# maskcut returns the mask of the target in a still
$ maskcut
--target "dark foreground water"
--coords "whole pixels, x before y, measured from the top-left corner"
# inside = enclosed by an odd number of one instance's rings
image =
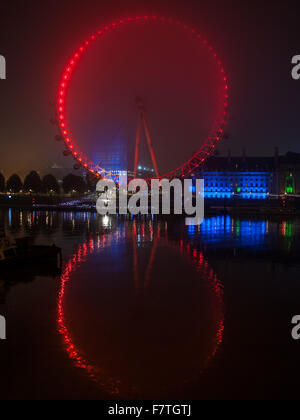
[[[104,218],[86,213],[61,213],[0,210],[0,220],[10,238],[32,235],[38,244],[55,244],[62,247],[64,260],[61,275],[45,265],[26,269],[0,270],[0,314],[7,318],[7,341],[0,341],[0,398],[134,399],[139,398],[201,399],[232,398],[298,398],[298,383],[300,376],[300,343],[291,339],[291,318],[300,313],[300,221],[233,218],[226,216],[207,217],[201,227],[186,227],[182,220]]]

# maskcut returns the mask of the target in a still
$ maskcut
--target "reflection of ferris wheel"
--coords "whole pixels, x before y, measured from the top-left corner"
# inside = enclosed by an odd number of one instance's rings
[[[111,395],[120,395],[132,398],[144,396],[145,392],[145,373],[146,364],[141,364],[138,377],[127,377],[122,368],[116,378],[111,371],[112,352],[109,353],[109,359],[106,358],[103,343],[101,343],[101,365],[87,355],[87,351],[78,344],[78,338],[75,340],[66,309],[66,300],[73,281],[73,277],[80,266],[86,263],[88,257],[113,247],[125,246],[126,240],[131,237],[133,246],[134,300],[140,307],[139,302],[143,302],[143,296],[149,295],[150,285],[156,279],[153,271],[155,267],[155,261],[160,251],[167,248],[177,256],[182,256],[187,262],[197,269],[197,277],[204,286],[207,294],[206,299],[213,314],[204,320],[210,319],[210,323],[213,333],[210,337],[207,351],[201,352],[197,351],[196,358],[199,365],[188,368],[189,363],[185,362],[187,366],[184,371],[184,376],[178,364],[172,370],[172,376],[169,370],[167,376],[162,375],[161,369],[157,369],[159,379],[155,381],[154,387],[160,391],[190,382],[207,368],[215,356],[223,341],[224,327],[223,298],[223,286],[217,275],[209,265],[203,253],[185,242],[184,238],[177,242],[169,238],[167,227],[145,223],[139,226],[134,222],[133,226],[126,224],[126,230],[121,229],[113,234],[108,232],[89,238],[75,250],[66,263],[61,276],[57,310],[57,328],[62,337],[64,349],[76,367],[85,371],[91,380],[98,384],[102,390]],[[169,363],[169,357],[167,352],[162,351],[159,340],[154,340],[159,349],[153,353],[153,358],[157,361],[152,365],[157,368],[157,362],[164,366]],[[145,245],[150,245],[151,254],[147,265],[138,263],[141,250],[138,245],[138,240]],[[144,354],[133,347],[133,363],[118,352],[117,358],[125,360],[130,370],[134,370],[137,354],[139,358]],[[155,378],[155,367],[151,375]],[[139,335],[139,343],[144,342]],[[155,326],[155,331],[159,331],[159,327]],[[178,335],[178,324],[175,329]],[[129,307],[126,302],[126,312]],[[109,335],[109,341],[113,338]]]
[[[109,178],[114,177],[112,173],[91,160],[81,149],[78,145],[71,131],[66,113],[66,107],[69,85],[77,65],[80,61],[87,49],[104,36],[107,32],[114,31],[116,28],[126,24],[131,24],[141,22],[150,24],[154,22],[159,22],[162,24],[168,24],[179,25],[186,31],[192,34],[199,42],[199,47],[203,47],[208,54],[214,61],[217,75],[220,83],[217,113],[215,117],[214,122],[206,139],[200,139],[202,144],[198,151],[187,161],[167,174],[159,174],[153,146],[141,100],[139,103],[140,115],[136,144],[135,163],[135,176],[137,169],[137,164],[139,155],[140,135],[141,124],[144,124],[145,132],[156,178],[178,178],[186,176],[203,163],[214,150],[218,142],[222,139],[227,119],[227,112],[229,95],[228,94],[229,87],[223,66],[216,53],[207,40],[202,38],[194,29],[171,18],[167,18],[155,16],[137,16],[137,17],[118,20],[104,27],[100,30],[89,37],[75,52],[69,61],[64,71],[59,87],[57,102],[57,107],[58,123],[61,133],[56,139],[65,141],[66,149],[64,152],[65,156],[72,155],[76,161],[75,168],[82,168],[100,178]]]

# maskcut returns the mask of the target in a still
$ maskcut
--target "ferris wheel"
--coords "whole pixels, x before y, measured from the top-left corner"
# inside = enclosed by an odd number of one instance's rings
[[[211,128],[208,134],[205,138],[199,138],[199,148],[189,159],[185,161],[179,166],[166,173],[160,173],[158,167],[153,144],[142,98],[137,98],[136,102],[139,110],[138,128],[136,140],[134,167],[134,173],[136,177],[138,164],[141,130],[142,126],[144,126],[147,141],[154,169],[153,178],[160,179],[164,178],[171,179],[184,177],[193,172],[193,170],[202,165],[205,161],[214,151],[217,145],[224,136],[224,130],[228,120],[229,85],[224,68],[216,52],[206,39],[202,37],[196,30],[172,18],[168,18],[156,16],[137,16],[118,20],[106,25],[90,36],[76,49],[72,56],[68,61],[61,78],[57,98],[57,117],[60,134],[56,136],[56,140],[63,140],[65,144],[66,148],[63,152],[65,156],[72,155],[76,162],[73,168],[78,169],[81,167],[92,174],[97,178],[114,179],[115,175],[100,164],[102,163],[94,162],[79,146],[77,140],[73,135],[66,109],[70,84],[72,77],[88,49],[92,48],[95,43],[104,39],[106,34],[119,28],[126,25],[134,25],[142,22],[150,25],[154,23],[159,23],[163,25],[177,25],[192,35],[198,42],[199,48],[204,49],[208,56],[213,59],[215,71],[218,81],[218,108]]]

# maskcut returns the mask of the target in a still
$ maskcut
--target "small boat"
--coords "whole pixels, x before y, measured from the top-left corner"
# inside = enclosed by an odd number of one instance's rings
[[[10,240],[4,235],[0,237],[0,267],[2,268],[6,266],[12,269],[17,269],[22,268],[25,266],[34,266],[45,265],[57,268],[61,268],[62,262],[62,250],[54,245],[50,246],[36,245],[33,244],[33,238],[29,237],[21,238],[16,239],[16,244],[11,244]]]

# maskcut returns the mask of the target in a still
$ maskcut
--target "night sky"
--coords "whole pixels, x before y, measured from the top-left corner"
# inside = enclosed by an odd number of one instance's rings
[[[56,164],[66,167],[74,165],[72,159],[62,157],[63,144],[53,141],[58,130],[48,122],[55,115],[51,104],[55,101],[58,82],[66,62],[76,47],[90,34],[114,19],[142,14],[158,14],[175,17],[194,27],[210,41],[220,55],[230,81],[230,119],[228,128],[229,138],[218,148],[222,154],[229,148],[238,156],[245,147],[248,155],[273,155],[275,145],[284,153],[290,150],[300,153],[299,136],[300,83],[291,79],[291,58],[300,53],[299,15],[295,2],[227,1],[154,1],[38,0],[14,1],[1,3],[0,26],[0,53],[7,59],[7,81],[0,81],[0,168],[7,176],[14,172],[22,174],[31,169],[42,169]],[[88,94],[94,86],[100,93],[105,80],[88,68],[88,59],[78,74],[77,87],[74,91],[74,106],[70,111],[75,122],[80,111],[85,118],[76,127],[83,149],[85,140],[92,153],[92,141],[97,130],[95,114],[99,116],[99,136],[107,139],[132,138],[136,128],[134,101],[134,90],[122,91],[123,95],[128,95],[116,111],[114,105],[118,91],[114,83],[110,104],[107,88],[105,113],[98,112],[96,103]],[[187,105],[180,107],[173,106],[175,94],[179,104],[186,104],[185,89],[176,89],[172,98],[160,85],[152,71],[145,75],[149,91],[156,92],[152,97],[146,88],[142,93],[148,98],[149,118],[154,134],[153,143],[160,136],[167,136],[169,124],[170,136],[164,143],[160,140],[156,148],[163,166],[173,143],[170,165],[179,160],[183,153],[182,138],[184,122],[193,116],[195,98]],[[210,117],[211,100],[204,97],[210,93],[203,90],[203,80],[209,72],[207,68],[199,79],[202,83],[195,87],[195,93],[199,93],[203,130]],[[196,126],[190,121],[186,139],[186,151],[195,151]],[[161,111],[167,107],[169,111],[161,123]],[[94,75],[96,81],[84,84],[83,80],[91,80],[89,75]],[[112,121],[116,118],[115,124],[104,124],[101,118]],[[112,74],[117,78],[117,61]],[[95,57],[95,66],[101,63]],[[92,54],[89,61],[92,67],[93,59]],[[142,85],[139,79],[139,92]]]

